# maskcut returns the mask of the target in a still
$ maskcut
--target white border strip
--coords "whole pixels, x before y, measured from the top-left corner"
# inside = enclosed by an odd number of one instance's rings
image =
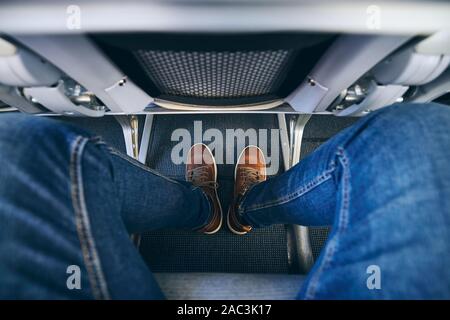
[[[70,33],[116,31],[122,32],[145,31],[186,32],[236,32],[299,31],[355,33],[404,34],[430,34],[442,29],[450,29],[450,3],[436,0],[425,1],[403,0],[382,1],[320,0],[307,1],[303,0],[294,1],[278,0],[241,0],[231,1],[219,0],[214,2],[189,0],[179,1],[109,1],[106,5],[104,1],[79,0],[75,2],[71,0],[43,0],[38,3],[22,0],[4,0],[0,7],[0,31],[10,33]],[[72,27],[67,20],[71,13],[68,9],[69,5],[75,5],[80,11],[80,28]],[[371,26],[371,15],[374,11],[369,8],[379,8],[380,26]]]

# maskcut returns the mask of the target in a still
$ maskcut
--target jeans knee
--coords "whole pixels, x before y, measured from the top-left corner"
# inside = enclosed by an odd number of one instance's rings
[[[450,107],[444,105],[433,103],[424,104],[408,103],[396,104],[373,113],[366,118],[362,120],[362,126],[365,130],[359,130],[365,138],[363,142],[368,148],[373,148],[373,151],[397,154],[426,153],[431,156],[446,153],[450,156],[450,136],[448,133],[448,128],[450,124]]]
[[[341,183],[342,191],[349,192],[353,208],[351,213],[353,221],[360,219],[366,219],[368,214],[379,214],[383,212],[390,212],[393,220],[398,218],[397,212],[402,212],[406,207],[411,212],[416,220],[421,222],[434,212],[438,215],[442,212],[448,212],[450,205],[450,172],[448,168],[450,164],[450,136],[448,132],[448,127],[450,123],[450,108],[437,104],[398,104],[373,113],[356,123],[344,136],[344,154],[347,160],[340,162],[340,170],[336,180]]]
[[[442,133],[443,130],[447,130],[450,123],[450,107],[445,105],[434,103],[400,103],[380,110],[374,113],[373,117],[381,121],[385,130],[394,129],[389,131],[390,134],[401,133],[408,133],[407,137],[419,138],[424,135],[431,136]],[[403,138],[408,138],[404,136]]]
[[[60,199],[65,199],[69,196],[70,167],[72,150],[77,137],[84,134],[74,127],[53,119],[16,114],[0,115],[0,168],[0,205],[8,204],[12,206],[34,207],[34,203],[42,203],[48,207],[55,205],[59,206]],[[54,193],[60,195],[54,197]],[[53,212],[59,213],[59,209]]]
[[[433,104],[397,104],[376,112],[362,119],[351,129],[351,133],[344,141],[344,148],[350,159],[352,168],[350,170],[353,176],[357,176],[366,183],[359,188],[365,188],[366,186],[381,185],[380,190],[393,190],[414,185],[427,185],[428,191],[436,193],[448,184],[444,180],[450,179],[450,172],[447,168],[450,164],[450,135],[447,130],[450,123],[450,107],[431,103]]]
[[[8,114],[0,116],[0,155],[3,159],[13,161],[24,157],[29,158],[31,162],[41,150],[42,151],[51,153],[58,150],[64,150],[76,135],[86,134],[81,130],[53,119],[42,117],[31,116],[22,114]]]

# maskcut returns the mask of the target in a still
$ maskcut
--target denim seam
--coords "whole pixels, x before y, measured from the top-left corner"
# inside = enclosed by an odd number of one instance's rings
[[[250,188],[246,191],[242,197],[239,202],[238,208],[238,212],[241,216],[244,213],[243,204],[245,201],[247,197],[250,192],[257,184],[253,184],[255,185],[250,186]]]
[[[329,180],[332,176],[332,174],[335,168],[332,164],[330,168],[325,171],[297,189],[293,192],[285,196],[270,202],[259,204],[254,205],[247,208],[243,208],[243,204],[248,194],[251,189],[245,194],[238,208],[240,214],[244,214],[250,212],[258,210],[265,209],[284,204],[294,200],[310,191],[316,187]]]
[[[167,177],[148,167],[134,159],[124,155],[120,152],[113,148],[109,147],[108,146],[108,151],[112,154],[117,156],[133,165],[150,173],[157,176],[162,178],[174,184],[181,185],[179,182],[173,179]]]
[[[348,226],[349,220],[350,185],[349,158],[347,157],[344,148],[339,147],[336,154],[343,168],[342,185],[342,202],[339,211],[338,224],[337,222],[336,230],[325,249],[324,257],[316,272],[311,279],[305,291],[305,299],[314,299],[317,292],[318,283],[324,271],[328,268],[332,261],[339,245],[339,238],[338,236],[342,234]]]
[[[99,299],[110,299],[110,296],[95,243],[91,229],[89,214],[86,207],[82,176],[81,160],[85,145],[91,140],[81,136],[78,136],[72,145],[71,149],[70,166],[71,188],[71,194],[75,217],[76,227],[81,246],[82,252],[94,298]]]

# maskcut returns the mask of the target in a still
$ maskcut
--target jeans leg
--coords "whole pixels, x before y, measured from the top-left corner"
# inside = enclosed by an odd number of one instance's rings
[[[190,185],[165,178],[138,164],[108,147],[98,139],[81,130],[54,120],[20,115],[2,115],[0,124],[0,298],[49,299],[79,298],[84,299],[132,298],[161,299],[163,295],[147,266],[130,240],[129,233],[143,230],[175,226],[190,228],[205,223],[209,208],[202,192]],[[67,273],[68,267],[74,265],[80,268],[81,289],[69,289],[67,282],[71,273]]]
[[[211,211],[209,200],[200,187],[193,186],[190,182],[177,180],[166,177],[135,160],[113,149],[108,148],[111,159],[112,170],[114,174],[113,181],[116,185],[118,196],[121,201],[121,213],[122,219],[130,233],[136,233],[153,230],[168,229],[196,229],[208,223]]]
[[[398,104],[370,114],[328,141],[312,154],[283,175],[254,186],[240,203],[240,213],[245,221],[257,228],[275,223],[292,223],[310,226],[317,225],[333,225],[332,233],[325,247],[303,286],[299,297],[308,299],[319,298],[450,298],[450,133],[450,108],[436,104]],[[371,284],[373,272],[380,281],[375,287]]]

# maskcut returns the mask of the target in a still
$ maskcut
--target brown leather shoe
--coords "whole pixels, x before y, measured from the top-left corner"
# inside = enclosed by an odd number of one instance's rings
[[[190,182],[194,185],[200,187],[209,199],[212,210],[209,222],[204,226],[197,230],[206,234],[212,234],[217,232],[221,228],[222,222],[222,210],[217,193],[217,167],[213,156],[210,149],[204,144],[200,143],[193,145],[189,151],[186,164],[186,181]]]
[[[267,179],[266,174],[266,165],[264,155],[261,149],[255,146],[247,146],[241,153],[238,159],[235,169],[235,179],[233,201],[229,208],[227,216],[227,223],[230,230],[234,233],[239,235],[243,235],[251,231],[252,227],[241,223],[238,212],[238,205],[243,196],[250,187]]]

